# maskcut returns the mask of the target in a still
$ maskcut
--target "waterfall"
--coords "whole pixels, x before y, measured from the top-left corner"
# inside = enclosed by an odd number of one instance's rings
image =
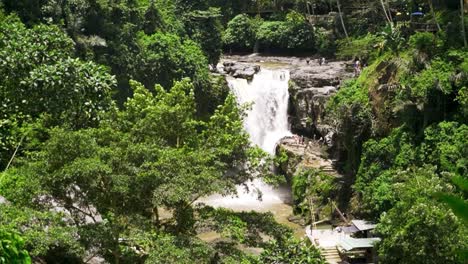
[[[235,95],[239,104],[252,104],[251,109],[247,111],[247,116],[244,120],[244,125],[246,130],[250,136],[252,143],[257,145],[265,151],[273,155],[275,152],[276,145],[280,139],[291,134],[288,128],[288,118],[287,114],[289,95],[288,88],[289,72],[285,70],[277,70],[263,69],[256,74],[251,82],[244,79],[228,78],[228,82],[232,91]],[[270,210],[282,222],[287,222],[287,217],[292,211],[291,207],[287,204],[291,199],[290,190],[284,186],[275,188],[267,184],[260,179],[256,179],[246,183],[250,192],[246,192],[244,186],[237,186],[237,191],[238,195],[235,197],[224,197],[218,194],[212,195],[199,200],[202,202],[215,207],[223,207],[241,211],[247,211],[252,210],[265,212]],[[261,201],[258,194],[255,190],[261,191]]]
[[[289,72],[285,70],[275,70],[263,69],[257,74],[256,74],[251,82],[244,79],[230,78],[228,81],[230,87],[237,99],[239,104],[252,104],[244,123],[245,128],[250,136],[252,142],[270,154],[274,154],[276,144],[281,138],[291,135],[288,128],[288,118],[287,114],[289,95],[288,88]]]

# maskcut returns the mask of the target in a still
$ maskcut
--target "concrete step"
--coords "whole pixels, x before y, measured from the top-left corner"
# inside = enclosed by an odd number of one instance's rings
[[[341,258],[337,249],[335,248],[337,247],[327,247],[325,248],[321,248],[321,254],[325,259],[327,264],[336,264],[341,262]]]

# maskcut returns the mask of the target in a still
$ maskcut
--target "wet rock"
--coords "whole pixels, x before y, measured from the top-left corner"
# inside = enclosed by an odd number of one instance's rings
[[[241,78],[249,80],[252,80],[254,75],[260,71],[260,66],[256,64],[244,63],[232,61],[224,61],[222,65],[222,71],[236,78]]]

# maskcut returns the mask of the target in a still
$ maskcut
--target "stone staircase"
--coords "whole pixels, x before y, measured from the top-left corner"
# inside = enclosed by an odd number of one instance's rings
[[[341,258],[340,258],[338,250],[337,251],[336,247],[323,247],[325,248],[320,248],[322,256],[323,256],[328,264],[337,264],[341,262]]]
[[[336,170],[330,165],[326,164],[328,165],[322,166],[320,168],[321,171],[332,175],[337,174]]]

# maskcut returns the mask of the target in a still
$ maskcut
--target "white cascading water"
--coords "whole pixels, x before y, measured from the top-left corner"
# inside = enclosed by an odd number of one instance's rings
[[[257,145],[265,151],[273,155],[275,152],[276,145],[281,138],[292,135],[289,129],[287,112],[289,96],[288,88],[289,72],[285,70],[277,70],[263,69],[256,74],[251,82],[244,79],[228,78],[228,82],[231,89],[237,99],[239,104],[252,104],[247,116],[244,121],[244,125],[246,130],[250,136],[252,143]],[[201,199],[200,202],[216,207],[223,207],[241,211],[272,211],[276,216],[283,215],[285,216],[290,214],[290,206],[285,204],[290,200],[290,191],[283,187],[275,188],[265,183],[261,179],[256,179],[246,184],[250,192],[246,191],[245,186],[237,186],[238,195],[234,197],[230,196],[214,195]],[[258,190],[261,194],[261,200],[259,200],[258,192],[252,190]]]
[[[248,113],[247,117],[244,121],[244,125],[246,130],[250,136],[252,142],[270,154],[274,155],[276,145],[280,139],[291,134],[288,128],[288,118],[287,114],[289,95],[288,88],[289,72],[284,70],[272,70],[262,69],[253,79],[250,83],[243,79],[237,79],[233,78],[228,80],[230,87],[237,99],[239,104],[253,103],[252,108]]]

